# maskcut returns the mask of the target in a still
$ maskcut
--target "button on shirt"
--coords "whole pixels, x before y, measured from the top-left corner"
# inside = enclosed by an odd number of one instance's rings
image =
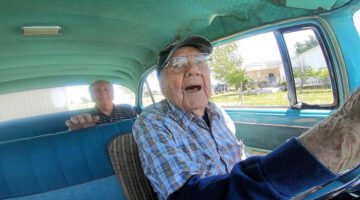
[[[203,178],[209,176],[229,173],[235,164],[241,160],[243,146],[227,127],[223,116],[220,109],[214,103],[209,103],[205,111],[209,116],[210,128],[204,119],[195,117],[192,113],[183,111],[166,99],[145,109],[136,121],[133,127],[133,131],[134,137],[138,145],[139,153],[143,169],[153,188],[158,195],[159,199],[167,199],[170,194],[182,187],[191,176],[195,175],[199,175]]]
[[[91,115],[94,116],[96,115],[99,116],[99,121],[95,124],[100,125],[98,124],[103,124],[121,121],[121,120],[130,119],[136,118],[137,115],[133,108],[129,105],[123,104],[119,104],[121,105],[114,105],[113,110],[109,116],[102,113],[96,108],[95,109],[95,110],[91,112]]]

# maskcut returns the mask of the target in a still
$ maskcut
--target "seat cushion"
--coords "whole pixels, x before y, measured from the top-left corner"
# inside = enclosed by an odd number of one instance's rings
[[[113,139],[109,144],[108,150],[109,154],[115,173],[118,177],[121,183],[125,195],[128,200],[144,200],[142,199],[150,200],[157,199],[155,194],[148,180],[144,175],[139,157],[136,143],[132,135],[133,134],[124,134],[126,135],[121,135]]]
[[[11,198],[7,200],[93,200],[97,199],[102,200],[127,200],[123,193],[117,179],[116,175],[112,175],[110,176],[93,180],[88,182],[68,187],[36,194],[19,197]]]

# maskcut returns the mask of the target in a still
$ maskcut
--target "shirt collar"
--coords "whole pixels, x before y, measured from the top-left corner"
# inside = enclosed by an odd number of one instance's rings
[[[220,117],[220,114],[218,114],[222,111],[219,111],[219,107],[218,109],[215,104],[211,102],[209,102],[208,105],[205,110],[208,114],[209,120],[211,121],[217,119],[221,118]]]
[[[106,115],[100,111],[97,105],[95,103],[95,110],[96,114],[101,115],[103,115],[108,116]],[[113,105],[113,109],[109,116],[113,114],[112,113],[116,110],[116,107],[114,103]]]

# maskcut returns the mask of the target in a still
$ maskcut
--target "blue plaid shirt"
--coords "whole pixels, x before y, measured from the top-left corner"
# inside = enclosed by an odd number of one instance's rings
[[[151,184],[160,199],[167,199],[169,195],[183,186],[192,175],[200,175],[202,178],[214,175],[229,173],[235,164],[241,160],[243,146],[229,129],[226,124],[220,109],[214,103],[209,103],[206,109],[211,128],[209,128],[205,120],[195,117],[192,113],[183,111],[166,99],[145,109],[136,121],[133,127],[133,133],[139,149],[139,154],[144,172]]]

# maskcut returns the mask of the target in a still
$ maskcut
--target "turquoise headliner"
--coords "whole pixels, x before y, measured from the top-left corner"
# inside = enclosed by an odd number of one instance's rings
[[[140,79],[145,71],[152,67],[156,62],[158,52],[167,44],[177,39],[194,34],[203,35],[214,41],[250,28],[297,17],[315,15],[339,8],[347,4],[350,0],[312,1],[305,1],[301,4],[296,4],[295,0],[257,0],[240,1],[227,0],[221,1],[213,0],[185,1],[105,0],[1,0],[0,5],[0,94],[33,89],[72,85],[87,84],[97,79],[105,79],[124,86],[136,92]],[[58,36],[23,36],[20,31],[21,26],[56,25],[62,27],[62,34]]]

